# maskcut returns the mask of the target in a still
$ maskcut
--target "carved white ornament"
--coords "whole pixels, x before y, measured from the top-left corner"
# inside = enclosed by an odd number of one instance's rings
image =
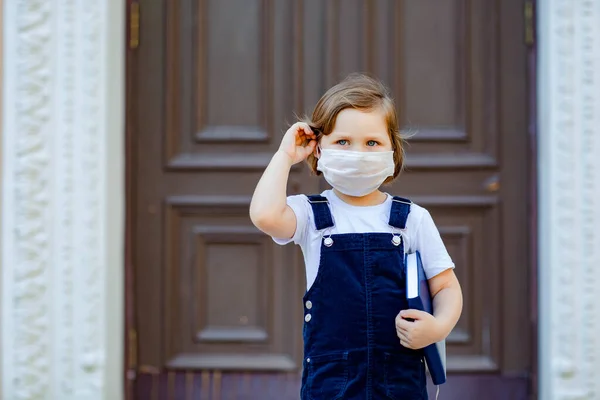
[[[106,242],[107,196],[106,171],[110,158],[105,148],[107,131],[106,118],[108,77],[107,46],[116,46],[122,51],[122,43],[108,43],[108,31],[115,22],[108,19],[108,3],[124,7],[118,0],[84,2],[72,0],[5,0],[3,20],[4,51],[3,55],[2,200],[1,285],[2,371],[0,398],[8,400],[58,399],[62,400],[101,399],[105,397],[107,345],[106,274]],[[109,355],[123,360],[122,354]]]
[[[538,1],[539,43],[539,67],[538,88],[539,110],[539,227],[540,355],[540,400],[600,399],[600,286],[600,235],[598,231],[600,224],[600,0],[544,0]]]

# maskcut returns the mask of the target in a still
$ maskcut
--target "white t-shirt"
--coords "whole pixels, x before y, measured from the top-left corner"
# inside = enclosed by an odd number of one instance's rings
[[[329,206],[335,226],[326,230],[328,235],[352,233],[373,233],[377,232],[402,234],[407,252],[420,251],[426,275],[429,279],[450,268],[454,268],[454,264],[447,251],[431,216],[427,210],[413,203],[407,221],[406,230],[401,231],[389,225],[389,220],[392,198],[389,194],[385,202],[379,205],[371,206],[353,206],[343,201],[331,190],[327,190],[320,194],[329,200]],[[290,239],[284,239],[272,238],[276,243],[282,245],[292,242],[300,246],[303,252],[306,267],[307,291],[316,279],[319,266],[321,245],[323,232],[316,230],[312,208],[305,195],[296,195],[287,197],[287,203],[295,213],[297,221],[297,227],[294,236]]]

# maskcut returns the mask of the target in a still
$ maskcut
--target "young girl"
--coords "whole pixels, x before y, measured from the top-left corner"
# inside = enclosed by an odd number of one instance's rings
[[[384,86],[374,79],[361,75],[352,75],[325,93],[316,106],[309,122],[297,122],[286,132],[280,146],[257,185],[250,207],[250,216],[254,224],[280,244],[293,242],[301,246],[306,263],[307,291],[304,297],[304,354],[301,396],[303,400],[368,399],[427,400],[425,368],[421,349],[432,343],[445,339],[457,322],[462,308],[461,289],[453,271],[454,265],[427,210],[405,199],[394,197],[379,190],[380,185],[390,182],[400,174],[404,163],[403,141],[400,135],[394,104]],[[433,298],[434,316],[424,312],[407,309],[405,290],[404,252],[420,251]],[[321,174],[333,188],[319,195],[286,197],[286,185],[291,166],[305,160],[315,174]]]

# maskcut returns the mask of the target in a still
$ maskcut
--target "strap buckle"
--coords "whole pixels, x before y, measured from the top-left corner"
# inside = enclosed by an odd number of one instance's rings
[[[411,202],[413,201],[406,201],[393,198],[392,197],[392,201],[399,203],[410,205],[414,204]]]

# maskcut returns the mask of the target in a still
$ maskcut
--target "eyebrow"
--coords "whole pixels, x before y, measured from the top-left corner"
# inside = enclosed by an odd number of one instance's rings
[[[374,132],[370,133],[367,133],[363,139],[370,140],[381,139],[382,136],[387,137],[388,137],[388,133],[386,132]],[[336,137],[344,137],[344,138],[353,136],[350,133],[338,131],[333,131],[329,134]]]

